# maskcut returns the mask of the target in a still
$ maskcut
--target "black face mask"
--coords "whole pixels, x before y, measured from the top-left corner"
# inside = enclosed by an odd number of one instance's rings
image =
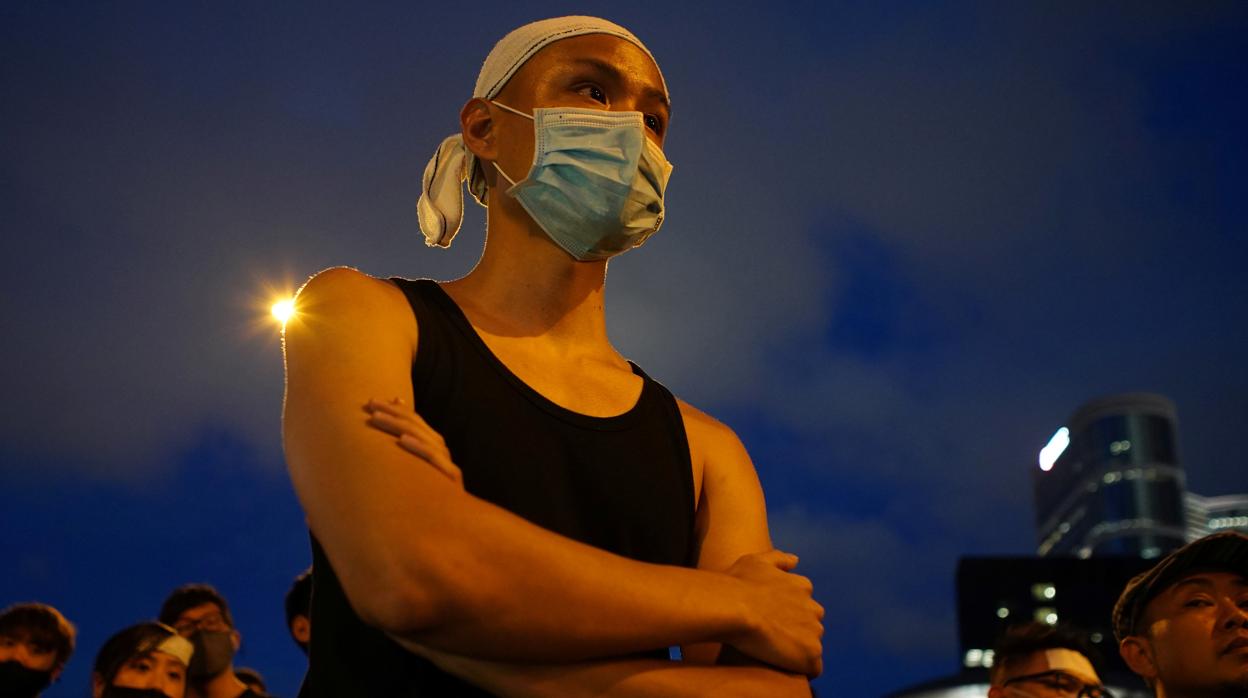
[[[234,655],[233,637],[229,631],[197,631],[191,638],[194,650],[188,670],[188,676],[193,679],[203,679],[219,675],[229,667]]]
[[[7,660],[0,663],[0,698],[34,698],[50,685],[52,680],[52,670],[39,671],[28,668],[16,660]]]
[[[110,686],[104,689],[101,698],[170,698],[167,694],[155,688],[134,688]]]

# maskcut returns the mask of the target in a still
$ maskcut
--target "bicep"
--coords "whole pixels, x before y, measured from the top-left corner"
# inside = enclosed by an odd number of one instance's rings
[[[285,347],[287,377],[283,419],[283,442],[291,478],[311,528],[329,556],[349,598],[362,598],[396,575],[395,565],[402,565],[395,543],[409,538],[414,531],[393,529],[405,526],[414,501],[434,494],[428,488],[443,484],[422,468],[414,468],[391,436],[369,427],[364,406],[370,398],[412,400],[410,369],[415,339],[415,322],[396,288],[348,270],[329,270],[310,281],[297,300],[298,313],[286,326]]]
[[[696,517],[696,531],[699,549],[697,568],[722,573],[743,555],[767,551],[772,548],[767,522],[764,494],[753,464],[743,444],[729,428],[691,409],[686,421],[691,441],[703,461],[701,490]],[[710,665],[719,659],[721,644],[706,643],[681,647],[684,661]]]

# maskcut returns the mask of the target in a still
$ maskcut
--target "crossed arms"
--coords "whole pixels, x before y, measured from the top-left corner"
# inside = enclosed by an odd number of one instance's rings
[[[436,463],[410,447],[420,421],[415,412],[398,413],[387,431],[364,407],[370,398],[396,398],[412,406],[410,370],[419,332],[403,293],[391,285],[349,270],[335,269],[316,276],[299,295],[299,314],[286,329],[287,390],[284,417],[284,444],[292,480],[314,534],[321,542],[359,617],[447,669],[498,693],[525,695],[680,695],[682,690],[705,692],[711,682],[722,681],[734,690],[807,691],[802,674],[815,675],[821,670],[822,609],[811,599],[809,581],[787,572],[796,559],[770,549],[760,487],[744,450],[728,429],[682,404],[694,458],[704,465],[698,514],[699,570],[636,562],[556,535],[469,494]],[[601,660],[607,657],[676,644],[685,648],[685,663]],[[759,661],[778,668],[693,666],[714,661],[724,643]],[[422,434],[433,449],[441,437]],[[413,457],[430,467],[412,468]]]

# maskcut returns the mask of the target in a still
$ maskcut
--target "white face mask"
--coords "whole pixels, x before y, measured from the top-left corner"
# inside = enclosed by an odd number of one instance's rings
[[[536,108],[533,117],[495,101],[497,107],[534,121],[535,137],[534,161],[527,176],[517,183],[494,162],[495,168],[512,186],[504,193],[516,199],[555,243],[581,262],[605,259],[640,245],[661,226],[664,215],[664,193],[672,168],[659,148],[646,135],[641,112],[614,112],[605,110],[570,108]]]

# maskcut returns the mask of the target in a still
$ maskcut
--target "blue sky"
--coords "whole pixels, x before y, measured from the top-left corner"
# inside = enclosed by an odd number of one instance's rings
[[[92,655],[107,634],[154,613],[167,590],[188,580],[216,583],[235,605],[248,664],[261,670],[279,695],[295,694],[303,658],[285,636],[280,603],[288,581],[309,561],[305,531],[279,456],[281,361],[277,331],[263,316],[271,295],[330,265],[351,265],[373,274],[450,279],[468,271],[480,250],[483,215],[473,206],[453,249],[426,249],[414,218],[421,170],[469,95],[480,62],[498,36],[528,20],[568,13],[600,14],[633,29],[657,56],[672,93],[670,216],[654,240],[611,264],[607,316],[615,345],[680,395],[732,425],[750,449],[766,488],[775,542],[799,553],[829,614],[823,686],[839,695],[876,695],[956,668],[952,573],[959,554],[1027,553],[1034,549],[1029,471],[1039,447],[1081,401],[1110,392],[1159,391],[1177,402],[1189,487],[1203,495],[1246,491],[1239,427],[1248,418],[1246,230],[1248,199],[1248,58],[1243,47],[1248,11],[1239,3],[773,3],[768,6],[485,2],[466,9],[397,3],[32,4],[0,10],[0,177],[3,349],[0,415],[0,530],[15,571],[0,580],[0,604],[35,597],[59,606],[82,627],[81,648],[52,696],[83,696]]]

